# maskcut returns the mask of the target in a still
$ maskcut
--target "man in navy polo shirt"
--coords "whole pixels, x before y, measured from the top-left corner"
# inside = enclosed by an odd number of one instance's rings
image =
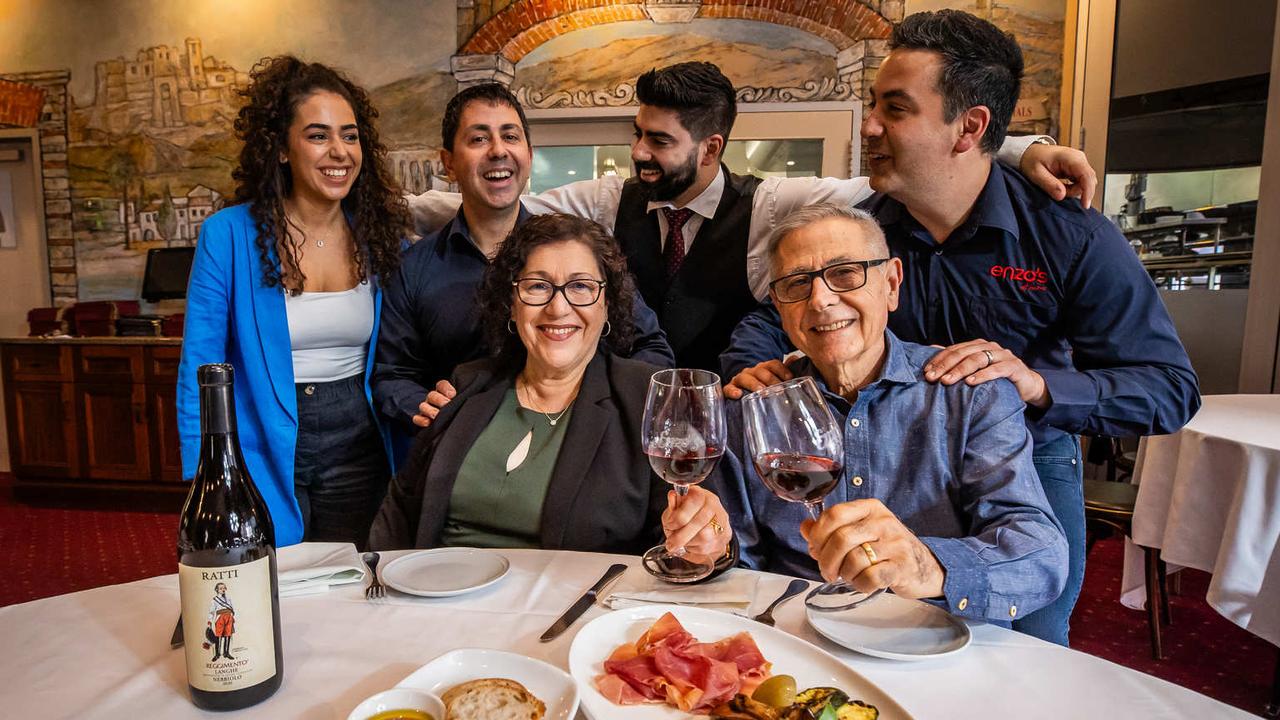
[[[890,317],[890,329],[903,340],[947,346],[926,365],[926,378],[945,384],[978,384],[1003,377],[1013,382],[1027,406],[1026,419],[1035,442],[1034,461],[1047,497],[1069,540],[1071,566],[1066,588],[1055,603],[1014,622],[1014,629],[1067,645],[1070,615],[1083,580],[1085,542],[1079,433],[1124,436],[1170,433],[1185,424],[1199,407],[1198,381],[1153,283],[1119,231],[1099,213],[1083,209],[1075,200],[1055,201],[992,158],[1004,135],[1019,93],[1024,61],[1016,41],[986,21],[956,10],[912,14],[893,32],[890,54],[877,74],[862,132],[867,142],[874,196],[860,204],[882,223],[893,255],[904,263],[900,309]],[[778,360],[749,366],[790,351],[772,307],[745,318],[721,362],[727,377],[739,372],[731,395],[791,376]]]

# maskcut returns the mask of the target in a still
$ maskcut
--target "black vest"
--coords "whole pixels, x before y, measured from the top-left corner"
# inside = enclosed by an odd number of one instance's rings
[[[722,196],[713,218],[703,221],[679,271],[669,285],[666,281],[658,214],[645,212],[649,197],[636,178],[627,179],[621,192],[614,233],[624,252],[642,297],[655,312],[673,350],[679,367],[703,368],[720,373],[719,354],[727,348],[731,333],[743,316],[759,305],[748,283],[747,254],[754,193],[761,180],[754,176],[737,176],[721,167],[727,178]]]

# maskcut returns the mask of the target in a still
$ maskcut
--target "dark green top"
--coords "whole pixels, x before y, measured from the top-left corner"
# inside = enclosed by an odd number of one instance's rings
[[[498,410],[467,453],[456,478],[441,539],[444,546],[499,547],[539,547],[542,507],[572,412],[571,408],[552,425],[544,414],[521,406],[513,388],[508,390]],[[527,439],[527,454],[521,462],[513,454]],[[507,472],[509,461],[516,466]]]

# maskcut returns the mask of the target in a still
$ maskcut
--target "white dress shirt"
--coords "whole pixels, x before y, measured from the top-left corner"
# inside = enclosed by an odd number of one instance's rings
[[[762,302],[768,297],[769,270],[765,252],[771,229],[793,211],[810,204],[831,203],[846,206],[856,205],[873,194],[868,178],[769,177],[764,179],[755,191],[748,237],[747,272],[753,295]],[[590,219],[613,231],[624,180],[618,176],[605,177],[575,182],[534,195],[523,195],[521,200],[530,213],[537,214],[560,212]],[[435,191],[407,197],[419,235],[425,235],[442,226],[456,215],[461,199],[460,194]],[[704,220],[713,217],[727,181],[722,170],[703,192],[685,206],[694,212],[683,228],[687,255]],[[1026,149],[1045,136],[1007,136],[996,158],[1017,168]],[[657,214],[664,245],[668,230],[664,213]],[[649,202],[647,210],[652,212],[661,207],[675,207],[671,202]]]

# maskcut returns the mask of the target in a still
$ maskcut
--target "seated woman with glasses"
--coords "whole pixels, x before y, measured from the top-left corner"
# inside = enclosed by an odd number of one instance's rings
[[[375,549],[449,546],[530,547],[639,554],[664,536],[667,548],[719,559],[719,569],[734,565],[729,519],[715,493],[697,486],[676,504],[669,486],[653,473],[641,444],[641,424],[648,385],[656,366],[616,356],[632,342],[631,310],[635,289],[618,245],[598,223],[566,215],[545,215],[532,218],[512,232],[490,264],[477,298],[492,358],[459,365],[452,381],[458,393],[427,430],[419,434],[404,469],[394,479],[371,531],[370,544]],[[720,463],[717,473],[734,473],[732,463]],[[714,473],[707,484],[720,482]]]

